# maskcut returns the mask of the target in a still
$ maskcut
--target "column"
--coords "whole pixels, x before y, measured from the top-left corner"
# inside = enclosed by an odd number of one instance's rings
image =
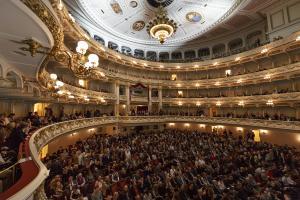
[[[12,100],[10,103],[9,101],[9,112],[11,113],[15,113],[15,104]]]
[[[162,103],[162,87],[159,87],[158,90],[159,104],[159,111],[163,110],[162,109],[163,104]]]
[[[114,93],[116,97],[116,101],[114,107],[114,112],[115,116],[119,116],[119,106],[120,102],[119,87],[119,81],[115,81],[117,82],[114,82]]]
[[[130,84],[128,84],[130,83],[126,84],[125,88],[126,102],[126,115],[127,117],[130,113]]]
[[[292,79],[292,91],[295,92],[296,90],[295,83]]]
[[[227,42],[225,45],[225,53],[229,52],[229,46]]]
[[[150,84],[148,87],[148,110],[149,116],[152,111],[152,87]]]
[[[209,51],[210,53],[209,58],[212,59],[213,58],[213,54],[212,47],[209,47]]]

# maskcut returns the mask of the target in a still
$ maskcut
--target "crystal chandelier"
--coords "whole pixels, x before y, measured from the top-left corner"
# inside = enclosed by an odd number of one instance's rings
[[[170,37],[176,32],[177,28],[177,23],[173,21],[175,20],[171,20],[167,17],[167,13],[161,5],[158,9],[158,13],[157,11],[156,16],[152,21],[151,20],[147,26],[147,31],[150,36],[158,40],[162,44]]]

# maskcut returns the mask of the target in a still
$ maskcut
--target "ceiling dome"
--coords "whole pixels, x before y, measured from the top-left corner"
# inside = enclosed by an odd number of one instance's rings
[[[159,46],[159,42],[148,35],[146,28],[147,24],[154,18],[157,11],[157,7],[161,5],[165,6],[169,18],[174,20],[179,25],[176,34],[167,40],[164,46],[181,46],[184,44],[190,43],[221,23],[231,15],[239,6],[242,1],[240,0],[212,0],[208,1],[190,0],[151,0],[143,1],[133,0],[129,1],[113,0],[101,0],[101,4],[98,0],[75,0],[77,6],[79,7],[79,11],[75,11],[80,17],[85,16],[83,27],[94,27],[94,32],[95,34],[113,38],[119,42],[135,44],[142,46],[155,45]],[[69,5],[74,0],[65,0]]]

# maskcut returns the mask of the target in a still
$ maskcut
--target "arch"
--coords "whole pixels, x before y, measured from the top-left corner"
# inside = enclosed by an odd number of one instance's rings
[[[188,50],[184,52],[184,58],[187,59],[195,59],[196,58],[196,54],[195,50]]]
[[[22,76],[17,73],[18,72],[12,71],[8,71],[6,74],[6,78],[9,80],[14,82],[17,89],[18,88],[23,88],[23,81]]]
[[[121,52],[124,54],[128,55],[132,53],[132,49],[131,48],[126,46],[122,46],[121,48]]]
[[[118,44],[117,44],[113,42],[109,41],[108,44],[108,48],[110,48],[110,49],[118,51]]]
[[[226,47],[225,49],[225,44],[221,43],[219,44],[218,44],[214,46],[213,46],[212,50],[213,54],[216,54],[225,53]]]
[[[232,51],[239,49],[243,46],[243,42],[242,38],[238,38],[231,40],[228,44],[229,50]]]
[[[160,52],[159,55],[159,60],[162,61],[169,60],[170,57],[169,52]]]
[[[171,57],[172,60],[178,60],[182,59],[182,52],[172,52]]]
[[[146,54],[146,58],[147,60],[156,61],[157,59],[157,53],[154,51],[148,51]]]
[[[134,56],[138,58],[144,58],[144,51],[139,49],[135,49],[134,52]]]
[[[32,87],[28,84],[24,84],[23,88],[23,92],[26,93],[30,93],[32,89]]]
[[[37,97],[41,96],[41,92],[40,92],[39,88],[33,87],[33,96]]]
[[[203,48],[201,48],[198,50],[198,54],[199,58],[203,57],[210,56],[210,49],[207,47]]]
[[[254,48],[261,45],[261,41],[263,40],[263,32],[261,30],[258,30],[254,31],[250,33],[246,36],[246,44],[248,48]]]
[[[94,35],[94,39],[98,42],[103,45],[105,45],[105,40],[99,36],[98,35]]]

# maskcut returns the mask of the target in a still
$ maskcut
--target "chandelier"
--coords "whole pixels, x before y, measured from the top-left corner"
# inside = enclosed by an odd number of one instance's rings
[[[59,49],[58,51],[54,53],[51,51],[49,52],[47,48],[43,47],[40,43],[32,39],[28,39],[20,42],[20,43],[28,45],[28,47],[22,47],[20,48],[21,50],[30,52],[31,56],[34,57],[37,53],[44,54],[54,57],[56,61],[62,62],[66,62],[68,66],[74,73],[77,77],[82,78],[86,78],[96,74],[96,71],[93,69],[96,69],[99,65],[99,59],[98,55],[94,54],[92,54],[86,55],[87,51],[89,47],[88,43],[85,41],[80,41],[77,43],[76,52],[72,52]],[[104,78],[105,74],[104,73],[100,71],[97,74],[98,75]]]
[[[151,20],[147,26],[147,31],[150,36],[158,40],[159,40],[160,44],[162,44],[170,37],[176,32],[177,28],[177,23],[173,21],[175,20],[171,20],[167,17],[167,13],[164,9],[163,6],[159,6],[158,11],[156,14],[156,16],[152,21]]]
[[[99,64],[99,57],[95,54],[90,54],[87,56],[85,55],[87,50],[88,50],[88,43],[84,41],[79,41],[77,44],[76,50],[77,54],[73,54],[71,57],[72,63],[70,66],[75,73],[76,74],[80,76],[80,75],[84,77],[84,76],[88,76],[91,72],[92,69],[96,68]]]

